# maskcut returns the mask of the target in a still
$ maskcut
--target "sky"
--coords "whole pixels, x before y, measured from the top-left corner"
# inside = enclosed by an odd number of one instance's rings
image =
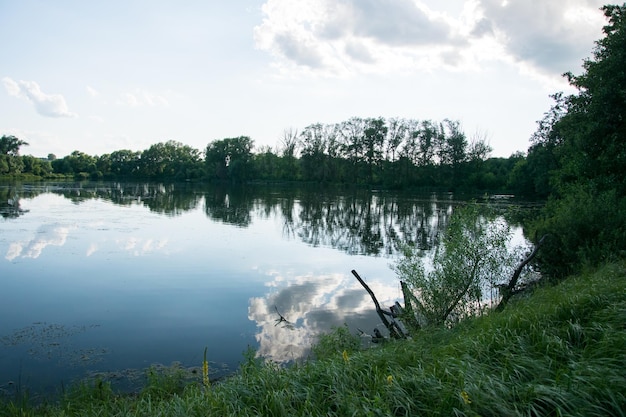
[[[64,0],[0,0],[0,135],[13,135],[29,143],[20,153],[46,157],[50,152],[61,158],[76,150],[95,156],[123,149],[138,151],[171,139],[203,151],[211,141],[244,135],[253,138],[256,150],[268,145],[276,151],[287,129],[301,130],[314,123],[333,124],[359,116],[441,121],[447,118],[460,121],[468,139],[485,138],[493,149],[492,156],[507,157],[518,151],[526,151],[537,122],[552,105],[551,93],[572,91],[562,76],[565,71],[581,74],[583,60],[590,57],[605,21],[598,0],[277,0],[118,0],[98,1]]]

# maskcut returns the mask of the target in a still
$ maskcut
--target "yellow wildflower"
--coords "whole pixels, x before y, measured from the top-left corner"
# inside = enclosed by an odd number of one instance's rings
[[[202,369],[203,383],[205,387],[209,387],[210,383],[208,373],[208,362],[206,358],[207,352],[207,348],[205,348],[204,352],[204,356],[203,365]]]
[[[342,354],[344,362],[348,362],[349,359],[348,354],[346,350],[344,350]]]
[[[461,391],[460,395],[463,400],[465,404],[471,404],[471,399],[470,401],[469,395],[465,390]]]

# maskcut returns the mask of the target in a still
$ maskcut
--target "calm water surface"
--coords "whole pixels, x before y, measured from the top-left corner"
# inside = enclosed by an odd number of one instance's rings
[[[389,267],[400,244],[410,242],[430,250],[456,204],[452,195],[403,196],[366,192],[331,192],[262,188],[216,188],[207,186],[103,183],[37,184],[0,185],[0,395],[10,395],[17,387],[35,392],[54,392],[63,384],[98,373],[123,384],[151,365],[179,363],[187,369],[201,366],[203,350],[207,346],[213,379],[236,369],[247,347],[255,348],[260,356],[282,363],[305,358],[318,333],[343,324],[369,332],[380,325],[369,296],[349,272],[354,268],[364,277],[385,306],[402,299],[398,283]],[[277,324],[278,311],[295,326],[290,328]]]

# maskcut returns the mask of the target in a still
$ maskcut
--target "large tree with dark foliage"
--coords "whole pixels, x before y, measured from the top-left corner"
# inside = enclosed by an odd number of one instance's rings
[[[252,152],[254,142],[250,137],[244,136],[239,137],[222,139],[214,141],[208,144],[205,154],[205,162],[207,173],[211,179],[228,180],[236,182],[241,182],[250,179],[252,174],[251,170]]]
[[[577,93],[566,97],[556,94],[557,102],[540,125],[528,157],[529,162],[535,157],[549,158],[553,168],[549,173],[552,195],[547,205],[542,220],[535,226],[539,233],[549,233],[550,237],[540,255],[541,264],[544,271],[556,276],[566,275],[581,264],[596,264],[611,258],[624,256],[626,245],[626,2],[623,6],[607,5],[602,8],[609,22],[603,29],[605,36],[597,42],[592,58],[584,61],[584,71],[581,75],[565,74],[571,85],[577,89]]]
[[[603,10],[610,23],[602,29],[607,36],[597,42],[594,58],[584,61],[585,72],[577,77],[571,73],[565,74],[571,84],[578,89],[578,94],[569,96],[566,100],[567,113],[557,124],[562,136],[566,138],[562,174],[560,179],[565,185],[569,182],[592,181],[599,190],[615,189],[619,195],[624,196],[626,183],[626,3],[622,6],[605,6]]]
[[[19,150],[21,146],[29,144],[12,135],[3,135],[0,139],[0,174],[19,174],[24,167],[21,158],[19,158]]]
[[[141,175],[148,178],[159,179],[174,179],[179,180],[199,178],[202,174],[202,163],[200,151],[196,149],[177,141],[170,140],[168,141],[155,144],[142,152],[138,162]]]

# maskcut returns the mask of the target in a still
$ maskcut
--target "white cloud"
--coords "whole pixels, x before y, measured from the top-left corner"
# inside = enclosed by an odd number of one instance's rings
[[[296,2],[289,0],[267,0],[262,7],[264,19],[253,31],[257,48],[272,53],[278,67],[285,71],[296,69],[322,74],[345,75],[355,73],[378,73],[424,71],[439,69],[455,70],[468,69],[480,70],[486,61],[500,60],[517,66],[525,73],[534,72],[554,77],[579,65],[589,53],[603,26],[602,14],[598,9],[602,4],[601,0],[569,0],[562,2],[546,2],[542,0],[465,0],[461,9],[454,10],[432,0],[304,0]]]
[[[121,105],[132,107],[140,107],[144,106],[151,107],[157,107],[155,106],[165,107],[169,107],[169,101],[165,96],[140,89],[137,89],[131,92],[123,93],[117,103]]]
[[[431,65],[427,61],[439,60],[442,45],[458,45],[464,43],[443,15],[435,13],[423,5],[410,0],[379,1],[375,0],[308,0],[296,3],[288,0],[268,0],[262,7],[265,17],[261,25],[255,28],[254,34],[257,47],[269,52],[277,58],[280,65],[291,65],[337,74],[344,74],[356,71],[374,72],[391,68]]]
[[[40,115],[48,117],[77,117],[77,114],[69,111],[65,98],[59,94],[47,94],[42,91],[38,83],[31,81],[25,81],[21,80],[17,82],[8,77],[4,77],[2,80],[9,95],[19,98],[28,100],[34,104],[36,110]]]
[[[546,74],[560,74],[566,71],[573,70],[581,64],[583,59],[589,56],[593,46],[593,41],[601,37],[601,29],[605,22],[600,8],[605,2],[596,0],[569,0],[561,2],[549,2],[542,0],[512,0],[505,2],[498,0],[481,0],[477,6],[483,17],[480,26],[482,34],[489,33],[496,37],[513,59]]]
[[[20,92],[21,90],[17,82],[8,77],[4,77],[2,80],[5,87],[9,95],[16,97],[20,97]]]
[[[456,43],[449,23],[423,5],[411,0],[395,0],[391,1],[369,0],[349,0],[344,3],[350,10],[351,19],[346,19],[341,23],[348,23],[341,27],[351,34],[355,34],[359,37],[373,39],[382,44],[389,45],[428,45],[445,44],[449,42]]]
[[[96,89],[90,86],[86,86],[86,90],[89,96],[94,98],[99,96],[100,94]]]

